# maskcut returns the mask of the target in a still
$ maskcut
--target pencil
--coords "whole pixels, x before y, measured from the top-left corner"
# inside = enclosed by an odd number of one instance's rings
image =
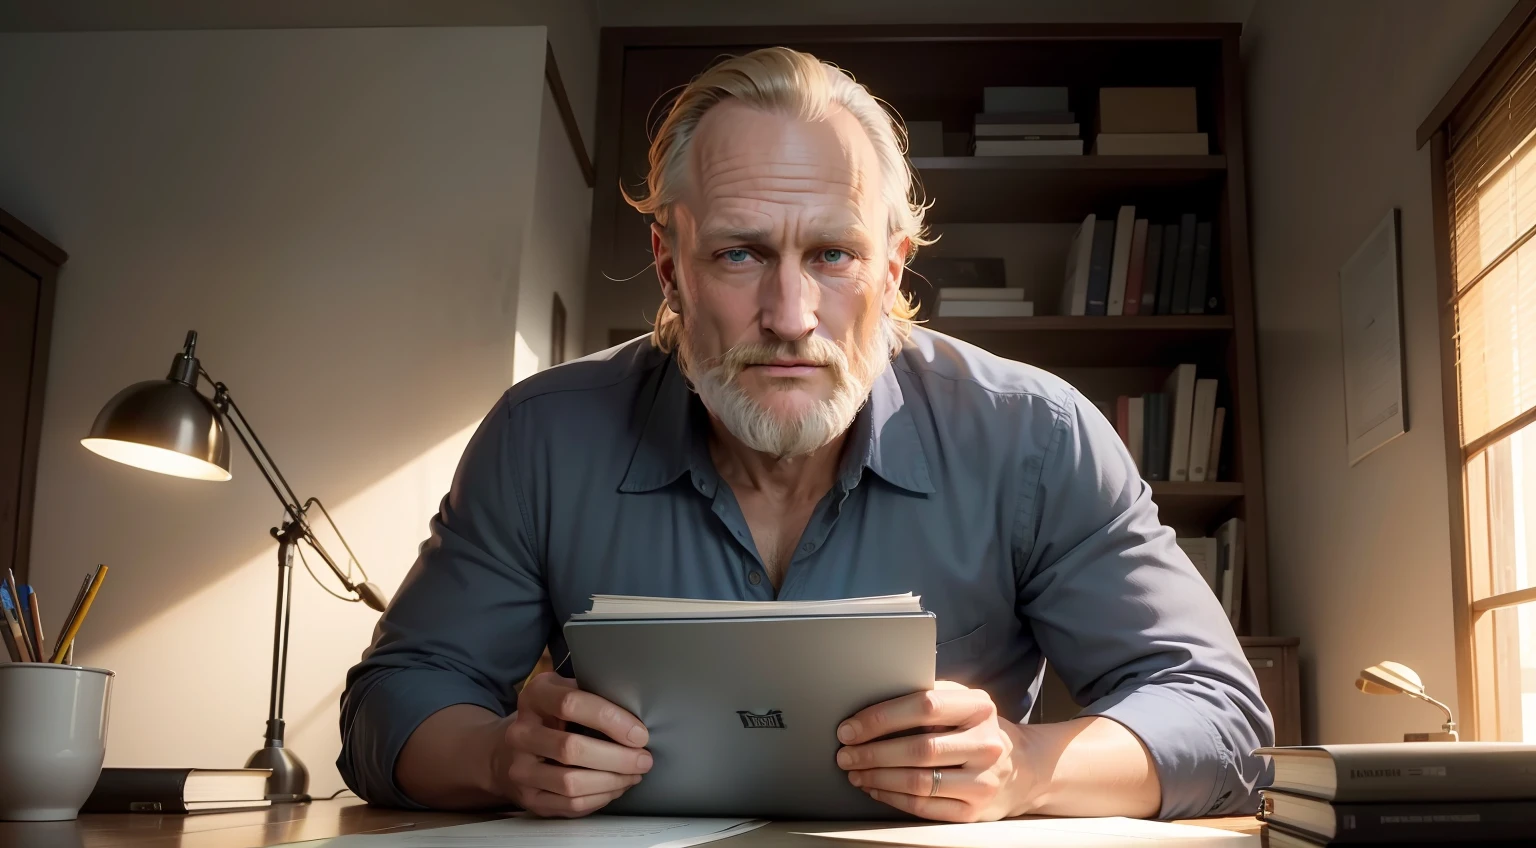
[[[19,653],[19,662],[34,662],[19,618],[13,604],[8,586],[0,585],[0,605],[3,609],[4,625],[15,642]]]
[[[79,630],[103,582],[108,570],[107,565],[99,565],[95,574],[86,595],[72,621],[70,621],[64,637],[56,646],[54,655],[51,661],[60,664],[66,655],[69,647]]]
[[[31,622],[34,640],[39,661],[44,657],[45,643],[45,634],[40,618],[40,607],[36,591],[32,591],[29,595]]]
[[[94,573],[87,573],[84,578],[71,607],[62,624],[56,643],[62,641],[69,624],[74,618],[83,600],[94,577]]]
[[[31,634],[28,625],[19,588],[16,582],[13,570],[8,568],[6,582],[12,607],[10,611],[14,616],[20,631],[19,635],[24,644],[24,653],[31,657],[27,662],[40,661],[40,656],[31,641]]]

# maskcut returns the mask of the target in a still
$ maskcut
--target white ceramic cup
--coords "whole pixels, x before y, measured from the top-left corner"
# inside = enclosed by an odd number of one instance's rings
[[[54,821],[75,819],[99,778],[104,758],[112,672],[102,669],[44,663],[0,663],[0,821]]]

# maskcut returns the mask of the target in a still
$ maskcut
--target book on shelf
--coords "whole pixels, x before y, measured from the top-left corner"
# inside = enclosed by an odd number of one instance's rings
[[[1083,143],[1081,139],[1043,139],[978,139],[974,145],[974,156],[1019,156],[1042,155],[1083,155]]]
[[[1134,222],[1130,251],[1130,262],[1127,273],[1126,289],[1123,304],[1123,315],[1139,315],[1144,282],[1144,273],[1147,253],[1149,224],[1146,218],[1137,218]]]
[[[1190,441],[1192,427],[1194,394],[1197,367],[1193,364],[1181,364],[1174,369],[1164,386],[1164,391],[1170,399],[1171,407],[1170,415],[1171,423],[1169,453],[1168,480],[1178,482],[1188,481]]]
[[[1219,551],[1218,540],[1213,537],[1181,537],[1176,539],[1176,544],[1185,554],[1197,571],[1211,588],[1213,592],[1217,592],[1217,571],[1219,559]]]
[[[1138,310],[1139,314],[1151,315],[1156,313],[1159,269],[1163,246],[1164,225],[1148,223],[1146,239],[1146,247],[1141,296]]]
[[[1130,444],[1129,425],[1130,418],[1129,407],[1129,396],[1121,395],[1116,400],[1114,421],[1117,432],[1125,446],[1129,449]]]
[[[991,299],[985,300],[954,300],[941,296],[938,306],[937,317],[944,318],[979,317],[1033,317],[1033,303],[1028,301]]]
[[[1388,801],[1364,803],[1341,803],[1265,788],[1258,817],[1273,827],[1281,828],[1312,844],[1330,845],[1431,842],[1460,844],[1471,840],[1512,840],[1536,833],[1536,800],[1476,800],[1445,802]]]
[[[1141,396],[1127,398],[1127,439],[1128,445],[1134,465],[1139,469],[1143,468],[1144,454],[1145,398]]]
[[[1155,314],[1164,315],[1171,314],[1176,268],[1176,264],[1180,235],[1179,225],[1170,222],[1164,228],[1164,242],[1160,259],[1158,287]]]
[[[1095,221],[1093,236],[1093,246],[1091,256],[1085,315],[1102,316],[1106,315],[1112,265],[1115,230],[1115,223],[1108,220]]]
[[[1196,380],[1195,385],[1190,437],[1188,478],[1190,482],[1205,482],[1208,476],[1208,463],[1215,415],[1218,380],[1209,378]]]
[[[1196,216],[1190,212],[1180,216],[1178,249],[1175,259],[1175,268],[1171,301],[1168,314],[1187,314],[1189,293],[1192,277],[1197,226]]]
[[[1208,291],[1213,246],[1212,241],[1212,224],[1208,222],[1197,222],[1191,284],[1187,304],[1188,314],[1203,314],[1209,311],[1215,312],[1214,303],[1208,304]]]
[[[1079,138],[1080,128],[1078,123],[978,123],[974,127],[974,132],[977,139],[987,138],[1016,139],[1043,138]]]
[[[983,88],[983,111],[989,113],[1062,112],[1069,110],[1069,90],[1063,86],[988,86]]]
[[[1064,315],[1085,315],[1091,267],[1096,215],[1089,213],[1074,235],[1067,257],[1064,283],[1057,313]]]
[[[1183,155],[1209,155],[1209,142],[1207,133],[1111,133],[1101,132],[1095,137],[1094,154],[1103,156],[1128,155],[1166,156]]]
[[[1143,432],[1144,439],[1143,454],[1146,464],[1143,474],[1144,479],[1151,481],[1167,481],[1167,402],[1166,395],[1160,392],[1153,392],[1144,396],[1144,412],[1145,418]]]
[[[1110,275],[1105,314],[1111,316],[1123,315],[1125,292],[1129,270],[1131,246],[1134,234],[1135,216],[1135,206],[1120,206],[1115,225]]]
[[[1241,518],[1233,517],[1219,527],[1216,534],[1217,543],[1217,577],[1215,589],[1223,610],[1234,628],[1239,626],[1242,601],[1243,585],[1246,566],[1245,551],[1244,522]]]
[[[1198,130],[1196,89],[1192,87],[1104,87],[1099,89],[1099,104],[1098,125],[1100,132],[1114,134],[1133,133],[1137,134],[1194,133]]]
[[[1227,411],[1225,407],[1217,407],[1214,412],[1209,453],[1206,465],[1208,481],[1216,481],[1220,479],[1220,464]]]
[[[974,124],[978,126],[992,124],[1032,125],[1049,124],[1070,124],[1077,125],[1077,119],[1074,113],[1064,108],[1060,110],[1032,110],[1011,112],[1007,111],[975,113]]]
[[[1263,748],[1256,753],[1271,757],[1275,771],[1270,789],[1337,803],[1387,803],[1527,800],[1536,798],[1536,745],[1505,742],[1416,743],[1394,742]]]

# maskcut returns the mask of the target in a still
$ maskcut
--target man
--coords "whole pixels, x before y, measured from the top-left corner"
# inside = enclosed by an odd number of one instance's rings
[[[636,717],[550,673],[520,684],[547,643],[557,662],[568,656],[558,627],[595,593],[747,599],[848,597],[914,591],[937,616],[939,687],[860,711],[838,727],[838,763],[872,798],[925,818],[971,822],[1027,813],[1180,817],[1247,810],[1263,765],[1251,752],[1272,740],[1271,720],[1231,629],[1211,592],[1176,546],[1113,428],[1073,388],[1045,373],[912,326],[913,309],[899,290],[904,263],[923,241],[922,215],[891,119],[852,78],[804,53],[768,48],[715,66],[682,92],[652,145],[647,195],[631,203],[654,218],[651,241],[664,300],[653,335],[529,378],[505,394],[472,440],[417,563],[379,624],[373,647],[347,680],[339,766],[350,787],[372,803],[447,808],[517,805],[544,816],[593,813],[645,777],[647,730]],[[1020,725],[1037,693],[1042,660],[1049,657],[1086,710],[1061,725]],[[605,739],[565,732],[567,721],[599,731]]]

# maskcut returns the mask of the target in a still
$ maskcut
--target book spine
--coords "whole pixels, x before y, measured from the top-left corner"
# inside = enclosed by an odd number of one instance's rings
[[[1149,227],[1147,219],[1135,219],[1130,249],[1130,257],[1123,306],[1123,315],[1139,315],[1143,289],[1148,231]]]
[[[1147,463],[1146,480],[1151,481],[1162,481],[1167,479],[1165,460],[1167,443],[1166,436],[1166,410],[1165,395],[1159,391],[1145,396],[1145,410],[1146,416],[1144,453]]]
[[[1135,211],[1133,206],[1122,206],[1119,211],[1115,229],[1115,236],[1106,314],[1112,316],[1123,316],[1126,288],[1128,283],[1129,267],[1135,228]]]
[[[1171,300],[1170,314],[1186,314],[1193,269],[1196,232],[1196,222],[1194,214],[1186,214],[1181,217],[1175,275]]]
[[[1201,379],[1196,381],[1195,388],[1188,461],[1189,465],[1188,478],[1191,482],[1205,482],[1208,478],[1208,469],[1207,464],[1210,454],[1210,443],[1213,431],[1216,396],[1219,381],[1213,379]]]
[[[1145,261],[1142,274],[1142,286],[1139,309],[1140,314],[1151,315],[1156,313],[1158,277],[1162,252],[1163,226],[1158,224],[1151,224],[1147,227]]]
[[[1536,797],[1536,770],[1532,770],[1526,757],[1471,757],[1459,762],[1429,759],[1410,767],[1401,762],[1373,762],[1368,756],[1350,757],[1344,762],[1335,761],[1338,777],[1334,803],[1383,803],[1528,800]]]
[[[1516,839],[1536,834],[1536,800],[1498,802],[1345,804],[1333,805],[1336,821],[1334,842],[1339,843],[1418,842]]]
[[[1128,440],[1133,463],[1136,467],[1138,475],[1145,478],[1146,472],[1144,449],[1145,437],[1145,397],[1138,396],[1129,398],[1128,405]]]
[[[1197,223],[1193,263],[1192,276],[1187,309],[1190,314],[1205,314],[1207,305],[1207,291],[1211,269],[1212,227],[1210,222]]]
[[[1170,481],[1187,481],[1189,477],[1189,467],[1191,428],[1193,408],[1196,368],[1194,364],[1180,364],[1170,376],[1165,390],[1173,407],[1170,414],[1172,428],[1168,477]]]
[[[1097,223],[1094,229],[1094,237],[1085,314],[1092,316],[1102,316],[1107,314],[1107,305],[1116,226],[1107,220]]]
[[[1164,227],[1163,246],[1160,262],[1160,269],[1156,305],[1156,314],[1163,315],[1171,314],[1180,232],[1179,225],[1169,224]]]

